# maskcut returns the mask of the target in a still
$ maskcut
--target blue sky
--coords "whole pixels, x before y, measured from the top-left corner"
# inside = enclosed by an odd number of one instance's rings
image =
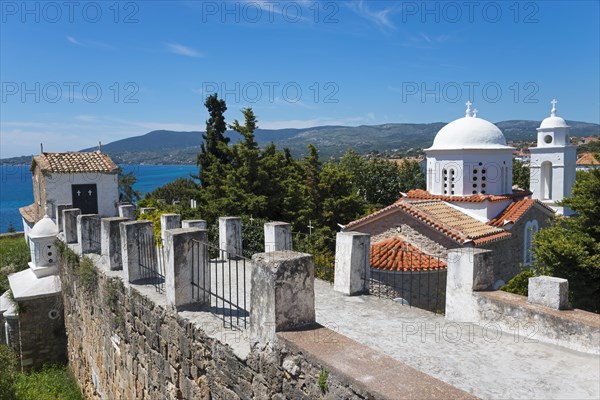
[[[464,115],[465,101],[472,100],[481,117],[495,122],[512,119],[541,120],[549,114],[551,98],[558,98],[558,114],[570,120],[600,122],[600,13],[598,1],[480,2],[469,2],[355,1],[200,1],[74,2],[71,7],[63,2],[1,1],[0,45],[1,105],[0,122],[0,158],[37,153],[41,141],[47,151],[77,150],[158,129],[203,130],[207,115],[202,102],[207,93],[217,90],[228,103],[227,121],[241,117],[240,109],[252,106],[263,128],[449,121]]]

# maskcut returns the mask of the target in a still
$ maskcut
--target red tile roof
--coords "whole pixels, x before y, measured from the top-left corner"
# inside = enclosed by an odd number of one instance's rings
[[[580,165],[600,165],[600,161],[599,160],[595,158],[594,153],[582,153],[578,159],[577,158],[576,165],[582,166]]]
[[[396,237],[371,245],[370,264],[372,269],[392,271],[426,271],[446,269],[448,265],[438,257],[430,256],[404,241],[401,237]]]
[[[534,199],[524,199],[513,202],[509,205],[505,210],[496,217],[488,222],[488,225],[499,227],[501,227],[509,223],[515,223],[532,207],[537,204],[545,209],[551,213],[554,214],[553,210],[538,200]]]
[[[517,199],[529,196],[533,193],[529,191],[515,190],[513,193],[504,195],[494,195],[480,194],[464,196],[460,196],[440,195],[432,194],[425,190],[419,189],[409,191],[406,195],[406,198],[410,199],[427,200],[433,200],[435,199],[450,202],[464,202],[477,203],[487,201],[493,202]]]
[[[412,201],[406,198],[404,198],[391,205],[370,215],[355,221],[351,222],[344,227],[345,230],[350,230],[371,220],[379,219],[385,215],[400,211],[405,213],[431,227],[460,244],[472,241],[477,245],[479,245],[510,237],[510,233],[506,232],[499,228],[488,225],[469,216],[451,207],[440,200],[420,201]]]
[[[74,152],[52,153],[43,153],[38,156],[33,157],[32,168],[36,163],[43,172],[60,173],[116,173],[118,168],[114,163],[109,156],[98,151],[93,152]]]

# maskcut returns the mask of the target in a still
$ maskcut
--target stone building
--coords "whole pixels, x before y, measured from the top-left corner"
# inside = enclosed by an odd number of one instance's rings
[[[58,256],[55,242],[58,235],[58,228],[49,216],[45,215],[42,219],[35,224],[29,233],[29,241],[31,252],[31,261],[28,269],[9,275],[9,283],[12,294],[12,301],[6,292],[0,301],[0,321],[2,325],[4,342],[14,349],[19,357],[21,368],[25,369],[42,367],[46,363],[66,361],[66,346],[67,340],[65,331],[62,301],[61,284],[58,274]]]
[[[425,150],[427,157],[427,190],[416,189],[403,194],[394,204],[346,225],[343,230],[371,234],[371,253],[381,255],[383,245],[390,254],[391,239],[399,238],[395,256],[383,263],[371,259],[372,278],[384,276],[386,285],[393,279],[395,288],[394,295],[398,296],[398,282],[406,283],[406,273],[411,272],[411,281],[418,279],[432,280],[418,274],[437,274],[435,289],[426,289],[427,293],[445,286],[448,250],[478,248],[492,250],[493,276],[494,287],[498,288],[520,272],[521,267],[532,263],[533,234],[550,223],[555,211],[553,201],[569,195],[572,183],[564,183],[564,177],[575,176],[575,163],[568,162],[571,150],[568,145],[568,127],[556,123],[554,107],[552,121],[544,120],[538,131],[546,147],[538,152],[532,149],[532,164],[536,156],[538,161],[546,155],[567,161],[553,164],[553,172],[544,179],[553,179],[549,185],[558,189],[549,202],[541,200],[530,192],[512,188],[512,148],[507,145],[503,133],[493,123],[477,117],[477,110],[471,111],[471,103],[467,102],[466,116],[446,125],[438,132],[431,147]],[[405,248],[411,248],[410,265],[396,256]],[[415,295],[404,290],[400,297],[406,300]],[[546,135],[552,135],[554,147],[547,146]],[[532,172],[532,188],[538,182]],[[435,257],[435,268],[431,268],[432,257]],[[437,278],[444,283],[438,285]]]
[[[112,217],[117,215],[118,200],[118,168],[108,155],[104,154],[100,151],[88,152],[46,152],[42,150],[41,154],[33,157],[31,167],[34,198],[34,204],[18,209],[21,215],[26,236],[33,225],[45,215],[45,206],[49,205],[48,216],[57,220],[60,207],[79,208],[82,214],[98,214],[104,217]]]

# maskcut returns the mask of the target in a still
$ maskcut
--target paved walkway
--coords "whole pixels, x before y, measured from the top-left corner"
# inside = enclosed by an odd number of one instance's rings
[[[330,284],[317,280],[315,285],[317,321],[327,327],[383,353],[423,372],[482,398],[491,399],[600,399],[600,357],[577,352],[544,343],[537,343],[534,335],[528,339],[513,332],[501,332],[493,325],[479,325],[446,322],[444,317],[373,296],[347,297],[333,291]],[[532,332],[521,332],[526,335]]]

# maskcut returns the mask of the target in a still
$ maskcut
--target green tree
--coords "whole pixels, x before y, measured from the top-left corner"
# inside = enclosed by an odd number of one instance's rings
[[[134,204],[141,198],[141,192],[135,190],[133,187],[136,182],[137,178],[133,172],[123,173],[122,167],[118,167],[118,181],[119,197],[119,201]]]
[[[203,141],[197,163],[200,168],[199,175],[202,187],[210,186],[212,183],[207,172],[210,166],[215,163],[228,163],[230,159],[230,153],[228,148],[229,138],[224,135],[227,129],[224,114],[227,109],[225,101],[218,98],[217,92],[215,94],[208,96],[204,104],[209,113],[209,118],[206,122],[206,132],[202,135]]]
[[[526,190],[530,190],[530,168],[521,161],[513,158],[513,185],[515,185],[522,189]]]
[[[564,278],[569,280],[570,299],[573,306],[582,309],[595,312],[600,312],[600,227],[598,223],[600,216],[600,168],[589,172],[578,172],[572,196],[563,200],[560,205],[568,207],[577,213],[576,217],[556,219],[550,227],[541,230],[534,237],[534,246],[533,250],[535,257],[534,265],[537,273]]]

